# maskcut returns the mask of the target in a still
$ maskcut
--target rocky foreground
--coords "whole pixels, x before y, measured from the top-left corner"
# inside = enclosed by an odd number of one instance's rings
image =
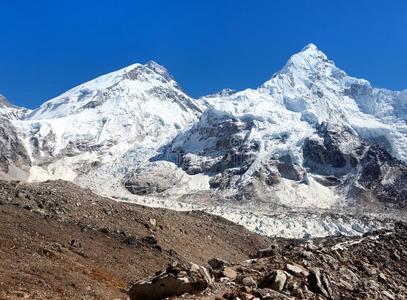
[[[232,299],[236,300],[275,299],[407,299],[407,224],[397,223],[392,231],[379,231],[357,238],[352,239],[339,237],[312,241],[275,241],[270,248],[258,251],[255,258],[238,263],[231,263],[218,259],[211,259],[206,266],[174,264],[147,280],[136,283],[130,288],[130,299],[156,300],[183,294],[179,299]]]
[[[178,212],[162,209],[150,208],[100,197],[71,183],[60,181],[54,181],[32,184],[0,181],[0,299],[127,299],[129,284],[149,276],[169,263],[178,262],[182,263],[193,262],[203,264],[212,257],[218,257],[230,261],[240,261],[248,258],[255,249],[265,247],[271,242],[268,238],[257,235],[225,219],[200,212]]]
[[[122,203],[98,196],[71,183],[56,181],[33,184],[0,181],[0,299],[122,299],[153,300],[168,297],[177,299],[407,299],[407,225],[398,222],[392,230],[384,230],[353,238],[337,237],[309,240],[272,239],[254,234],[241,227],[223,219],[200,212],[176,212],[163,209],[149,208],[129,203]]]

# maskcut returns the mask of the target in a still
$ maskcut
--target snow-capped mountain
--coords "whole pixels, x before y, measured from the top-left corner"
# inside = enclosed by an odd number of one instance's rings
[[[407,181],[407,169],[405,163],[407,156],[406,92],[394,92],[372,88],[367,81],[350,77],[340,70],[314,45],[308,45],[299,53],[292,56],[282,70],[257,89],[249,89],[234,93],[221,93],[202,98],[208,108],[194,126],[178,135],[158,158],[175,162],[189,174],[206,174],[210,176],[210,186],[224,197],[261,200],[268,204],[295,207],[317,207],[324,208],[345,204],[344,199],[359,198],[373,192],[373,196],[388,202],[394,201],[403,206],[407,201],[406,191],[403,187]],[[369,171],[378,173],[367,184],[361,175]]]
[[[407,203],[407,91],[400,92],[374,88],[365,80],[351,77],[337,67],[315,45],[311,44],[291,57],[283,68],[258,88],[239,91],[225,89],[219,93],[197,99],[190,98],[179,86],[165,68],[153,62],[133,65],[82,84],[49,101],[21,118],[9,118],[3,128],[3,143],[9,140],[18,141],[17,146],[7,148],[9,152],[19,152],[23,156],[15,159],[29,181],[63,178],[88,187],[97,192],[150,205],[170,206],[182,209],[203,208],[215,214],[223,215],[259,232],[270,233],[277,220],[268,217],[271,210],[285,216],[285,224],[294,230],[296,235],[325,232],[356,233],[368,227],[351,223],[359,217],[349,217],[347,223],[323,216],[312,225],[303,217],[296,217],[304,210],[359,209],[364,212],[375,211],[382,206],[404,208]],[[339,222],[329,227],[326,222]],[[6,163],[14,160],[9,154]],[[279,235],[286,230],[271,232]]]
[[[185,94],[165,69],[154,62],[150,62],[144,65],[136,64],[100,77],[80,85],[45,103],[40,107],[28,114],[24,121],[14,123],[20,130],[33,162],[33,167],[29,175],[30,180],[40,180],[48,178],[62,178],[72,180],[79,175],[87,172],[96,166],[113,161],[119,158],[130,149],[156,149],[173,137],[181,130],[196,120],[202,111],[198,103]]]

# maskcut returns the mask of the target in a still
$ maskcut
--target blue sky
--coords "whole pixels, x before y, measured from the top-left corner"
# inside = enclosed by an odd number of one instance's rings
[[[41,1],[0,1],[0,92],[15,104],[32,108],[74,86],[90,79],[136,62],[143,63],[151,59],[167,67],[184,89],[195,97],[215,92],[226,87],[237,89],[258,86],[283,66],[290,55],[298,51],[310,42],[314,43],[350,75],[369,79],[375,86],[396,89],[407,89],[407,1],[334,1],[290,0],[286,1],[246,0],[134,1]]]

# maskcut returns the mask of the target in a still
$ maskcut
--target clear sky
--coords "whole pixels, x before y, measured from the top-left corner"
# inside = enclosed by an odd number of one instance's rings
[[[93,78],[136,62],[144,63],[151,59],[167,67],[182,87],[191,95],[196,97],[215,92],[227,87],[237,89],[257,87],[283,66],[289,56],[300,50],[308,43],[313,42],[350,75],[369,79],[375,86],[396,89],[407,89],[407,1],[343,0],[332,1],[292,0],[213,0],[111,1],[97,0],[42,1],[17,0],[13,1],[0,1],[0,92],[15,104],[32,108],[74,86]]]

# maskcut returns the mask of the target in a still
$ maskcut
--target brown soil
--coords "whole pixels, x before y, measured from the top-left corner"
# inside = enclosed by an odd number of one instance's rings
[[[221,258],[231,262],[236,262],[244,260],[261,248],[268,247],[270,241],[224,219],[199,212],[178,212],[162,209],[149,208],[133,204],[121,203],[98,196],[71,183],[59,181],[31,184],[0,181],[0,299],[127,299],[126,290],[130,283],[148,276],[161,269],[170,262],[177,261],[203,264],[213,257]]]

